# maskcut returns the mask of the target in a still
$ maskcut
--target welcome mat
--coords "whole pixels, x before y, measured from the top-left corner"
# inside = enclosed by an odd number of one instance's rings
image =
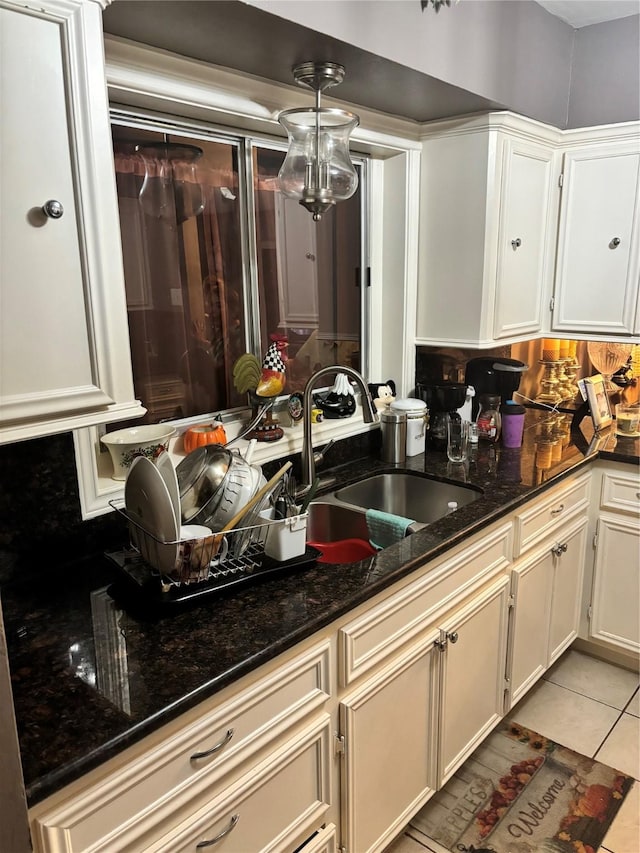
[[[489,851],[497,853],[596,853],[633,782],[633,778],[570,750],[515,723],[509,721],[494,731],[412,821],[410,825],[454,853]]]

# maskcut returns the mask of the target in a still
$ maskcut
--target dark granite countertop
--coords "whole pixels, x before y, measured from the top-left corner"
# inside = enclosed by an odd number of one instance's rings
[[[37,578],[11,582],[1,589],[15,706],[28,802],[32,805],[235,680],[253,670],[510,511],[560,479],[601,457],[638,464],[640,440],[617,442],[612,430],[594,438],[589,426],[569,433],[569,415],[550,421],[547,413],[529,410],[522,450],[510,451],[481,444],[476,458],[467,465],[451,465],[442,452],[431,451],[408,460],[407,469],[474,484],[485,490],[480,499],[364,561],[344,567],[321,563],[226,595],[204,599],[196,606],[177,610],[165,618],[144,617],[122,608],[108,593],[116,569],[104,558],[87,559],[39,573]],[[343,484],[386,467],[375,458],[347,462],[334,470]],[[540,443],[548,433],[556,450],[550,467],[540,467]]]

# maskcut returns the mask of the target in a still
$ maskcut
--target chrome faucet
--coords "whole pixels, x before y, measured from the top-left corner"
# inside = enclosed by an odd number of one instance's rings
[[[301,459],[301,483],[298,493],[301,497],[310,489],[315,479],[315,464],[321,462],[332,441],[324,448],[323,452],[315,453],[313,449],[311,415],[313,406],[312,391],[318,379],[329,374],[344,373],[354,381],[360,389],[364,423],[373,423],[378,421],[379,417],[374,407],[366,383],[361,374],[352,368],[344,366],[332,365],[318,369],[310,378],[306,384],[303,395],[303,443]]]

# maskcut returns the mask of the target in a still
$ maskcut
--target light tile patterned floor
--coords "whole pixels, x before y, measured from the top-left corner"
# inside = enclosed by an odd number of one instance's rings
[[[570,649],[547,673],[544,677],[512,711],[509,718],[580,753],[596,759],[640,780],[640,675]],[[635,782],[600,848],[601,853],[640,853],[640,782]],[[448,853],[444,849],[410,827],[398,837],[384,853]]]

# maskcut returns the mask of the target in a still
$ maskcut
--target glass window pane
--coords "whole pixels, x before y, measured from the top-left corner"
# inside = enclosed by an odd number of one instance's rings
[[[254,188],[256,222],[256,239],[261,335],[263,343],[275,332],[288,337],[287,391],[299,390],[316,369],[333,364],[343,364],[361,370],[361,244],[360,187],[352,198],[336,205],[323,216],[320,222],[314,222],[310,213],[295,200],[284,197],[277,189],[277,175],[285,156],[284,152],[257,146],[253,149]]]
[[[148,410],[142,423],[201,415],[245,403],[232,386],[232,364],[246,350],[243,287],[242,239],[238,168],[238,146],[233,143],[189,138],[113,125],[113,136],[135,391]]]

